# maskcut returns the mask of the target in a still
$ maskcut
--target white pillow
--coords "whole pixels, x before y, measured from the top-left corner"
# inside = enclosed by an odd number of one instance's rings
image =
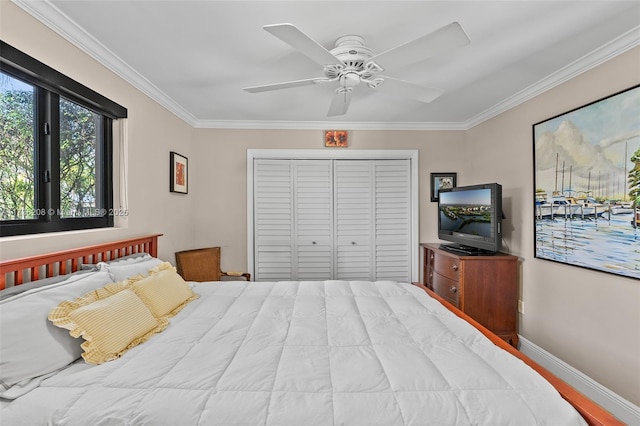
[[[102,270],[86,274],[70,275],[65,281],[46,287],[39,287],[0,301],[0,333],[1,337],[0,354],[0,398],[14,399],[33,389],[45,378],[66,366],[80,357],[82,350],[80,346],[83,341],[70,336],[68,331],[54,326],[47,318],[50,310],[64,300],[74,299],[88,292],[104,286],[112,281],[107,271]]]
[[[0,290],[0,300],[8,298],[35,288],[43,287],[66,281],[72,276],[83,275],[97,271],[99,269],[94,266],[90,269],[83,269],[71,274],[55,276],[24,283],[20,285],[10,287]]]
[[[109,273],[113,281],[118,282],[137,275],[147,276],[149,274],[149,270],[165,262],[153,257],[148,254],[144,254],[143,256],[122,258],[111,261],[97,264],[103,266],[104,265]]]
[[[126,263],[130,264],[139,261],[149,259],[151,256],[147,253],[136,253],[124,256],[117,259],[96,263],[87,263],[81,265],[81,269],[95,269],[98,265],[119,264]]]

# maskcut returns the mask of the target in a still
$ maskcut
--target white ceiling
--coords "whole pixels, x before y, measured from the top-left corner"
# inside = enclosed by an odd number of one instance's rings
[[[354,129],[466,129],[498,114],[612,57],[640,44],[640,1],[247,1],[91,0],[12,0],[20,6],[195,127],[266,128],[325,128],[331,124]],[[378,53],[433,31],[453,21],[459,22],[472,41],[469,45],[387,74],[423,85],[445,89],[444,95],[429,104],[374,91],[363,85],[358,86],[347,115],[328,119],[326,115],[335,86],[325,84],[254,94],[243,91],[243,87],[323,76],[322,67],[262,29],[262,25],[288,22],[295,25],[326,48],[331,50],[337,37],[347,34],[361,34],[369,48]]]

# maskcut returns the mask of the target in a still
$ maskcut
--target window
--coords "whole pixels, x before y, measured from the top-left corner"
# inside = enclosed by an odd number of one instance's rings
[[[5,236],[108,227],[113,226],[112,145],[112,120],[128,116],[126,109],[14,48],[0,41],[0,235]]]

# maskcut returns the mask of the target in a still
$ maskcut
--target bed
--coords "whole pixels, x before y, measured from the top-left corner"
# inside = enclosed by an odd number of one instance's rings
[[[621,425],[613,416],[417,283],[345,281],[267,282],[226,281],[188,284],[195,296],[169,318],[165,328],[117,358],[94,366],[79,357],[78,347],[68,352],[69,364],[22,383],[12,396],[10,388],[0,401],[0,420],[6,425],[31,424],[205,425],[216,424],[352,425],[515,424],[562,424]],[[157,235],[153,235],[0,263],[1,288],[8,282],[17,288],[56,275],[79,275],[83,281],[102,275],[105,262],[111,280],[121,279],[146,261],[157,265]],[[15,320],[8,316],[11,311],[0,299],[1,335],[9,337]],[[43,357],[43,351],[24,350],[24,356],[3,356],[2,368],[7,360],[29,365],[33,356]],[[6,299],[25,298],[48,290],[36,286]],[[69,292],[70,285],[57,282],[51,286]],[[83,264],[97,269],[82,274]],[[24,309],[16,309],[16,315],[28,315]],[[79,347],[81,339],[70,339]]]

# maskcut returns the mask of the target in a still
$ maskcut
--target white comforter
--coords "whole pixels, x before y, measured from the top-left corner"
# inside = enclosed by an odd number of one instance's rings
[[[585,424],[576,411],[558,395],[554,388],[524,363],[500,349],[417,287],[389,282],[360,282],[350,281],[250,283],[236,282],[194,284],[194,290],[201,295],[172,320],[167,330],[125,354],[123,358],[96,367],[79,362],[43,382],[42,386],[12,402],[2,402],[1,423],[8,426],[21,424],[102,425],[308,425],[562,425]]]

